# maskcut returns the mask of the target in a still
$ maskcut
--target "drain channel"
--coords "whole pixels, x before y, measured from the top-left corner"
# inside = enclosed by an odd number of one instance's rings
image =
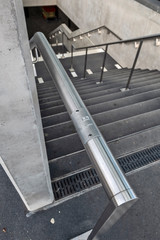
[[[129,155],[118,159],[117,160],[122,169],[123,169],[124,173],[128,173],[129,172],[147,165],[156,161],[160,159],[160,145],[159,145],[152,147]]]
[[[100,181],[96,172],[95,169],[91,168],[82,172],[77,173],[73,175],[56,181],[52,183],[53,190],[55,198],[55,200],[58,200],[67,196],[81,191],[87,189],[100,183]]]
[[[68,196],[82,191],[83,190],[88,189],[100,183],[100,181],[95,169],[91,168],[83,171],[59,180],[55,181],[52,182],[53,192],[54,192],[55,200],[58,200]],[[160,145],[155,146],[129,155],[118,159],[117,160],[124,173],[128,173],[129,172],[147,165],[156,161],[160,159]]]

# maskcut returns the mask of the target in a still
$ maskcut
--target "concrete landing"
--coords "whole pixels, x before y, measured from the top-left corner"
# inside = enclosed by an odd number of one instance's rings
[[[46,211],[40,212],[26,219],[26,210],[14,188],[0,166],[0,207],[0,240],[69,240],[86,232],[92,228],[108,202],[105,194],[102,188],[98,188],[98,189],[73,199]],[[153,240],[160,240],[160,213],[159,215],[160,203],[159,199],[160,193],[160,161],[150,166],[127,176],[128,179],[140,199],[128,212],[101,240]],[[55,221],[53,225],[50,221],[53,217]]]

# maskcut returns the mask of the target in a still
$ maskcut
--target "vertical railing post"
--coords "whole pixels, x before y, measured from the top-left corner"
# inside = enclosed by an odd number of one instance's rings
[[[84,69],[83,78],[87,77],[86,76],[86,74],[87,62],[88,52],[88,48],[86,48],[85,60],[84,65]]]
[[[74,71],[73,64],[73,45],[71,45],[71,64],[70,71]]]
[[[129,87],[133,73],[138,59],[140,52],[143,42],[143,40],[141,40],[136,54],[133,64],[130,74],[128,80],[128,82],[127,82],[125,90],[128,90],[129,88]]]
[[[64,58],[64,50],[65,52],[64,43],[64,32],[62,32],[62,58]]]
[[[103,61],[101,72],[100,79],[98,83],[102,83],[104,70],[106,59],[108,47],[108,45],[106,45],[105,50]]]
[[[58,46],[58,34],[55,34],[56,40],[56,46]]]
[[[38,51],[36,47],[34,49],[35,56],[35,60],[31,62],[33,63],[33,64],[38,62],[39,56],[38,55]],[[31,50],[32,57],[33,59],[33,54]]]

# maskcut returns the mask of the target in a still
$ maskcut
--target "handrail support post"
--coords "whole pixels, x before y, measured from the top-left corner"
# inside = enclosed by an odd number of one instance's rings
[[[128,82],[127,82],[125,90],[128,90],[129,88],[130,83],[132,78],[133,73],[135,69],[136,64],[141,50],[143,42],[143,40],[141,40],[136,54],[133,64],[130,74],[128,80]]]
[[[56,46],[58,46],[58,38],[56,34]]]
[[[71,62],[70,71],[73,72],[74,71],[73,64],[73,45],[71,45]]]
[[[65,58],[64,53],[65,49],[64,44],[64,32],[62,32],[62,49],[63,47],[62,52],[62,57],[60,58],[64,59]]]
[[[106,59],[108,47],[108,46],[106,43],[105,49],[103,61],[101,72],[100,78],[99,82],[96,83],[99,84],[103,82],[102,79],[103,81],[103,76],[104,70]]]
[[[88,52],[88,48],[86,48],[85,58],[84,67],[83,79],[87,78],[86,77],[86,72],[87,64]]]
[[[35,47],[34,51],[35,49],[35,58],[37,58],[33,61],[32,62],[33,64],[37,63],[39,58],[38,53],[38,51],[36,47]]]

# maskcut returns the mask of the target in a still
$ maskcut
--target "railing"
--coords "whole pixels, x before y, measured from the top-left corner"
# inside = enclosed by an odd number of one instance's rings
[[[50,33],[50,36],[52,36],[56,34],[60,31],[62,33],[64,33],[68,40],[73,40],[73,38],[77,38],[82,36],[84,35],[91,34],[93,32],[98,31],[98,33],[101,33],[100,30],[101,29],[103,28],[107,30],[109,35],[109,33],[111,33],[117,38],[120,40],[122,39],[110,29],[104,25],[101,26],[96,28],[95,28],[91,30],[89,30],[85,32],[83,32],[74,36],[69,37],[65,32],[62,31],[64,30],[59,29],[55,31],[55,30]]]
[[[82,36],[87,35],[89,36],[87,37],[91,37],[91,33],[96,32],[94,31],[98,31],[99,35],[101,33],[100,29],[104,28],[108,33],[108,34],[110,33],[116,37],[117,39],[121,40],[121,38],[115,33],[110,29],[104,25],[88,31],[78,34],[74,36],[69,36],[65,31],[61,29],[64,24],[60,25],[60,27],[57,27],[59,28],[55,30],[50,33],[49,36],[50,39],[55,38],[56,38],[56,43],[58,46],[58,34],[61,34],[62,36],[62,45],[64,49],[64,36],[66,37],[68,41],[75,41],[77,38],[82,39]],[[64,50],[62,56],[64,57]]]
[[[100,79],[98,83],[102,83],[103,78],[103,74],[105,65],[106,57],[108,49],[109,46],[119,44],[135,42],[139,42],[139,45],[136,54],[131,70],[126,86],[124,89],[124,90],[128,90],[135,67],[141,50],[143,42],[149,40],[153,39],[157,39],[160,38],[160,34],[155,34],[153,35],[145,36],[141,37],[124,40],[117,41],[100,44],[84,47],[82,47],[76,48],[73,43],[71,47],[71,69],[73,69],[73,50],[85,50],[86,54],[85,55],[84,69],[83,78],[87,77],[86,76],[87,60],[88,49],[102,47],[106,46],[105,47],[103,62],[100,77]]]
[[[95,168],[103,186],[108,196],[110,203],[98,221],[95,227],[88,238],[89,240],[94,239],[101,230],[105,223],[106,230],[110,228],[135,202],[137,198],[135,194],[123,173],[116,161],[103,137],[91,116],[86,107],[72,83],[64,69],[52,49],[44,35],[41,33],[36,33],[30,41],[30,49],[38,48],[44,60],[44,62],[53,80],[62,99],[71,118],[79,136],[89,156],[91,161]]]

